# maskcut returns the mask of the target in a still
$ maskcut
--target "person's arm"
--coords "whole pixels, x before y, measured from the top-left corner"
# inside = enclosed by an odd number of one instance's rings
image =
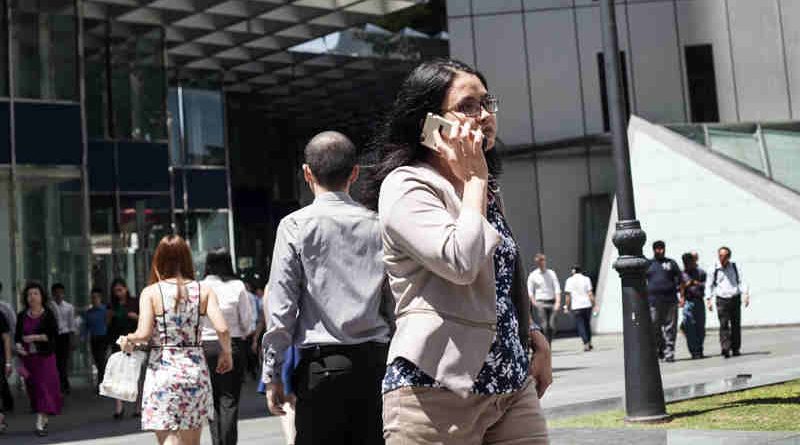
[[[717,275],[716,270],[712,275],[711,280],[707,280],[706,305],[709,312],[713,312],[713,306],[712,302],[716,286],[716,281]]]
[[[243,283],[242,284],[239,295],[237,307],[241,332],[245,335],[242,337],[246,337],[252,334],[251,330],[254,322],[254,316],[257,309],[253,308],[249,295]]]
[[[527,287],[529,298],[533,304],[534,301],[535,303],[535,284],[534,275],[535,271],[529,274],[527,280]]]
[[[687,288],[691,287],[693,281],[688,274],[682,274],[681,276],[682,278],[679,285],[679,307],[684,307],[686,300],[686,292]]]
[[[126,352],[130,352],[135,344],[148,342],[152,335],[155,316],[155,310],[153,306],[153,300],[149,291],[145,289],[140,296],[139,307],[138,322],[136,331],[121,337],[123,340],[122,350],[126,350],[125,345],[127,343],[131,344]],[[160,309],[164,311],[165,307]]]
[[[560,309],[562,297],[562,291],[560,283],[557,274],[551,270],[554,286],[555,300],[555,310],[557,311]]]
[[[455,284],[466,285],[473,283],[482,267],[491,257],[500,240],[499,235],[481,213],[469,206],[463,206],[460,214],[456,219],[451,215],[436,191],[426,184],[409,179],[405,184],[407,188],[402,196],[387,210],[386,215],[382,220],[387,235],[395,244],[424,268]]]
[[[738,286],[743,298],[743,302],[745,307],[749,307],[750,301],[750,291],[749,286],[744,279],[741,270],[738,266],[738,264],[736,264],[738,278],[739,284]]]
[[[530,339],[534,353],[529,366],[529,375],[534,378],[536,384],[537,396],[541,399],[553,381],[552,370],[552,354],[549,343],[544,334],[540,331],[532,331],[530,333]]]
[[[217,333],[218,339],[222,352],[219,357],[216,369],[216,373],[223,374],[229,372],[232,368],[233,364],[230,332],[219,305],[217,296],[211,288],[204,288],[206,295],[206,309],[205,313],[213,328]]]
[[[262,380],[266,383],[281,384],[281,372],[285,350],[293,344],[294,335],[298,317],[298,309],[304,278],[299,251],[295,245],[299,235],[299,227],[293,219],[283,219],[280,224],[277,231],[270,274],[269,293],[265,307],[267,315],[266,324],[267,328],[262,340],[264,352]]]

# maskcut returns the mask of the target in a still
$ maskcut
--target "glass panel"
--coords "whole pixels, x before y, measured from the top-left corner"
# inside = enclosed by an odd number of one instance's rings
[[[46,2],[20,2],[19,9],[14,9],[14,52],[16,75],[16,93],[19,97],[39,99],[77,100],[76,28],[73,2],[68,0],[53,0]]]
[[[228,208],[227,181],[225,170],[186,170],[186,174],[188,194],[188,205],[190,209],[223,209]]]
[[[0,96],[9,96],[8,67],[8,42],[7,23],[7,9],[5,0],[0,0],[0,8],[2,9],[0,12],[0,29],[3,29],[0,33]]]
[[[800,192],[800,149],[800,133],[793,132],[763,129],[763,134],[764,140],[769,158],[772,171],[773,180],[780,183],[785,186]]]
[[[668,124],[667,128],[697,143],[705,146],[705,136],[704,127],[701,125],[675,125],[669,126]]]
[[[607,234],[608,223],[610,216],[612,199],[610,195],[595,195],[581,198],[582,214],[581,230],[582,242],[582,258],[581,262],[588,276],[596,283],[598,276]]]
[[[10,205],[11,201],[9,180],[10,176],[8,168],[0,168],[0,254],[5,259],[0,262],[0,284],[2,284],[2,289],[0,289],[0,300],[5,301],[15,307],[16,299],[13,294],[14,291],[12,271],[12,261],[15,256],[11,250],[10,227],[10,220],[11,212]]]
[[[17,186],[18,221],[23,258],[19,277],[21,281],[36,280],[49,285],[59,281],[65,285],[70,301],[78,307],[88,304],[88,279],[87,261],[83,247],[82,236],[80,184],[78,169],[67,169],[53,170],[37,169],[21,171]]]
[[[11,155],[10,144],[10,106],[8,102],[0,102],[0,164],[10,164]]]
[[[29,103],[22,102],[15,103],[16,151],[18,164],[53,165],[80,165],[82,158],[82,145],[80,106],[76,104],[46,103]]]
[[[146,286],[149,275],[150,262],[157,246],[162,237],[170,233],[170,212],[168,196],[148,196],[126,195],[121,198],[120,213],[120,223],[122,247],[120,253],[126,256],[125,267],[122,271],[122,275],[128,283],[141,290]]]
[[[756,170],[763,174],[765,171],[761,155],[758,139],[755,134],[749,133],[738,132],[709,128],[709,139],[712,150],[716,151]]]
[[[180,165],[184,163],[183,151],[181,144],[181,134],[180,117],[178,88],[170,88],[169,91],[167,105],[170,118],[170,152],[172,165]]]
[[[87,31],[87,43],[85,49],[85,81],[87,131],[90,138],[106,138],[107,114],[107,84],[105,60],[106,55],[105,46],[99,38],[91,34],[94,28],[90,21],[86,21]],[[101,24],[101,30],[105,27]]]
[[[182,91],[184,110],[184,134],[186,139],[187,153],[187,164],[225,165],[225,152],[223,122],[222,93],[215,91],[184,89]]]
[[[189,241],[191,248],[196,272],[199,278],[201,276],[205,266],[205,256],[208,251],[221,247],[230,248],[228,221],[228,213],[193,213],[181,215],[182,235]]]

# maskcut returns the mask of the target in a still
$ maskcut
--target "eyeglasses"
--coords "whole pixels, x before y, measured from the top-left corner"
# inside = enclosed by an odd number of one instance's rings
[[[496,114],[499,109],[499,101],[494,95],[486,95],[479,101],[472,98],[466,99],[451,109],[444,110],[444,112],[456,111],[472,118],[479,117],[484,109],[491,114]]]

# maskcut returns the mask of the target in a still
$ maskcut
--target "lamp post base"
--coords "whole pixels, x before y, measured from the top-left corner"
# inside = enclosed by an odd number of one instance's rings
[[[673,418],[668,414],[662,414],[664,415],[646,416],[627,416],[623,419],[625,423],[638,424],[658,424],[670,422]]]

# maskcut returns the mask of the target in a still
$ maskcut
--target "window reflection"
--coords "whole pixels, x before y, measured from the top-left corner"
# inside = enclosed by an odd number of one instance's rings
[[[188,164],[225,165],[225,146],[224,141],[222,93],[215,91],[188,89],[182,89],[184,121],[184,133],[186,149],[186,160]]]

